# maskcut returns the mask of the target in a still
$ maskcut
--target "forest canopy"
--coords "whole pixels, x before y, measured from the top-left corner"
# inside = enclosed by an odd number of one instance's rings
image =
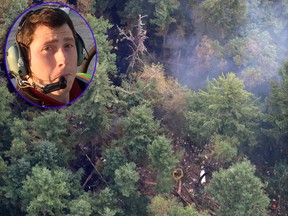
[[[79,11],[87,20],[97,41],[98,53],[97,71],[89,88],[73,105],[57,109],[41,109],[30,105],[13,90],[3,69],[0,74],[0,215],[70,215],[108,215],[196,215],[288,215],[288,166],[287,162],[288,118],[288,3],[283,0],[189,0],[185,1],[175,0],[78,0],[74,1],[60,1]],[[0,7],[0,25],[4,30],[0,35],[1,46],[4,47],[6,34],[17,16],[30,6],[43,2],[30,0],[16,1],[5,0]],[[2,49],[0,61],[4,62],[4,49]]]

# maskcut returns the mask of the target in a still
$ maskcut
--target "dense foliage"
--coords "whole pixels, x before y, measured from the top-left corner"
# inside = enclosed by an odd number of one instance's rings
[[[91,84],[81,98],[72,105],[59,109],[46,110],[31,106],[24,101],[14,92],[8,92],[12,88],[3,74],[0,78],[0,215],[67,215],[72,216],[107,215],[188,215],[266,215],[277,211],[279,215],[287,215],[288,185],[287,143],[288,137],[288,69],[286,45],[288,41],[288,2],[281,0],[229,0],[225,1],[213,0],[166,1],[162,0],[79,0],[69,2],[85,16],[97,40],[98,56],[97,71]],[[7,1],[0,8],[0,25],[7,31],[16,16],[30,5],[40,1]],[[133,53],[134,44],[147,48],[146,53]],[[135,65],[127,70],[132,54],[139,58]],[[6,31],[0,34],[1,46],[4,42]],[[276,209],[268,207],[274,198]],[[117,26],[126,34],[126,38],[120,35]],[[139,21],[140,13],[144,17]]]

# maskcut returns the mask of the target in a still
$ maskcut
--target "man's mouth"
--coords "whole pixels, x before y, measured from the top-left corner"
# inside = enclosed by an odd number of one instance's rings
[[[57,77],[53,79],[52,82],[59,80],[60,80],[61,77],[67,78],[70,77],[74,77],[76,76],[69,73],[63,73],[65,74],[60,74],[56,76]]]

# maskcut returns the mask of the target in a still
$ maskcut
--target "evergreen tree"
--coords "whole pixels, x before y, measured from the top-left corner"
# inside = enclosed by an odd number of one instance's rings
[[[157,182],[156,189],[157,191],[162,193],[169,192],[173,183],[171,176],[171,171],[178,161],[177,156],[173,154],[173,150],[172,148],[171,141],[164,136],[159,136],[155,138],[155,139],[147,148],[148,159],[150,160],[149,166],[157,172]]]
[[[105,164],[103,170],[103,175],[109,178],[114,177],[115,170],[117,169],[128,162],[124,151],[123,148],[117,147],[113,147],[104,151]]]
[[[26,159],[22,158],[18,160],[12,160],[7,168],[7,170],[6,175],[3,176],[4,182],[4,184],[1,190],[5,198],[4,203],[7,209],[9,209],[9,215],[21,215],[22,210],[21,209],[22,202],[21,193],[23,185],[23,182],[28,174],[29,176],[31,172],[31,165],[29,161]]]
[[[65,167],[66,163],[68,160],[67,156],[67,152],[63,151],[65,149],[59,149],[56,144],[45,140],[43,141],[38,142],[40,143],[35,143],[35,146],[33,150],[32,149],[30,154],[32,155],[30,156],[32,164],[36,164],[42,167],[45,167],[52,170],[55,168],[60,167]]]
[[[11,110],[10,105],[13,101],[13,97],[9,92],[5,84],[5,81],[0,78],[0,94],[1,96],[0,107],[0,154],[1,156],[3,152],[1,152],[1,150],[7,150],[9,147],[9,143],[11,139],[10,135],[10,131],[9,128],[13,121],[12,112],[12,108]]]
[[[70,210],[70,214],[67,215],[69,216],[88,216],[92,215],[92,207],[89,201],[89,197],[90,198],[88,194],[85,194],[76,199],[69,202]]]
[[[5,215],[5,212],[8,216],[8,210],[5,205],[5,201],[4,190],[3,192],[2,188],[5,183],[5,180],[4,179],[7,174],[7,165],[1,156],[0,157],[0,208],[1,210],[0,215]]]
[[[154,4],[155,5],[154,18],[150,21],[151,23],[156,25],[157,34],[163,37],[163,57],[165,57],[165,53],[166,39],[169,29],[170,25],[171,24],[176,22],[176,20],[173,16],[173,12],[177,10],[179,7],[179,2],[176,0],[148,0],[149,2]]]
[[[9,106],[12,101],[13,101],[13,97],[9,92],[6,86],[2,86],[1,84],[0,89],[1,100],[0,103],[0,114],[1,112],[0,119],[0,125],[1,129],[5,124],[6,126],[11,116],[11,110]],[[2,83],[1,81],[0,83]],[[2,135],[4,135],[3,133]],[[4,85],[4,82],[3,83]]]
[[[266,120],[270,125],[270,129],[263,129],[265,134],[274,139],[276,143],[273,148],[276,153],[277,151],[277,160],[280,160],[281,158],[286,159],[288,153],[287,150],[288,128],[288,62],[280,69],[279,73],[282,79],[280,83],[272,82],[271,85],[271,95],[267,98],[268,108],[268,112],[266,116]]]
[[[74,120],[73,121],[75,125],[78,125],[77,129],[74,133],[75,136],[82,137],[88,139],[88,138],[96,140],[100,137],[105,137],[109,133],[114,117],[112,113],[108,110],[113,108],[113,106],[117,104],[117,99],[113,91],[114,87],[112,86],[107,73],[109,63],[105,61],[103,63],[98,65],[96,73],[89,88],[73,106],[69,107],[68,112],[68,116],[73,116]]]
[[[117,214],[118,213],[122,214],[122,209],[120,208],[119,207],[118,199],[111,189],[107,187],[99,192],[99,193],[92,194],[90,199],[90,203],[92,207],[92,215],[99,216],[105,215],[109,216],[113,216]]]
[[[155,139],[152,143],[148,145],[147,150],[148,157],[150,160],[150,166],[155,170],[159,172],[169,172],[178,161],[175,155],[173,155],[173,151],[171,143],[171,141],[164,136],[159,136],[155,138]]]
[[[129,197],[136,192],[136,184],[139,179],[139,175],[137,171],[136,170],[136,164],[132,162],[130,163],[126,163],[125,165],[121,166],[116,170],[115,171],[115,182],[121,195],[125,197]]]
[[[204,212],[201,213],[197,211],[193,205],[187,206],[185,207],[174,198],[163,196],[165,195],[157,195],[151,199],[151,203],[149,204],[148,209],[149,213],[150,213],[155,216],[172,216],[176,215],[187,216],[208,216],[208,213]]]
[[[225,58],[224,60],[225,54],[224,49],[218,40],[213,40],[206,35],[204,35],[199,43],[196,47],[195,49],[196,53],[195,57],[191,56],[199,63],[192,68],[196,71],[192,75],[197,77],[196,78],[200,79],[204,76],[203,75],[207,76],[211,76],[211,74],[220,74],[225,68],[226,63],[227,63]],[[197,85],[192,88],[202,87]]]
[[[217,0],[204,0],[201,4],[201,11],[202,9],[201,15],[203,18],[205,23],[207,23],[206,29],[209,30],[214,29],[218,34],[219,32],[222,38],[226,37],[238,28],[242,24],[246,17],[247,10],[245,1],[239,0],[229,0],[225,1]]]
[[[170,198],[165,197],[160,195],[157,195],[151,199],[151,203],[149,204],[148,209],[149,213],[150,213],[156,216],[160,216],[167,215],[168,212],[171,207],[177,205],[177,203],[176,199]]]
[[[99,64],[103,63],[107,63],[108,68],[107,69],[106,73],[110,73],[114,74],[116,71],[116,66],[115,64],[116,56],[110,52],[112,47],[111,46],[109,42],[107,41],[107,37],[108,31],[113,25],[107,20],[102,17],[98,18],[88,13],[85,17],[90,26],[95,38],[96,38],[98,55],[98,62]]]
[[[15,138],[12,142],[10,149],[7,151],[5,151],[5,155],[7,158],[8,156],[10,160],[15,161],[18,159],[24,158],[28,159],[27,156],[28,155],[29,155],[28,151],[29,149],[27,145],[24,141],[17,138]]]
[[[69,171],[65,170],[58,169],[50,170],[44,167],[36,166],[32,168],[32,174],[27,176],[27,177],[23,182],[23,186],[21,192],[23,205],[23,209],[30,215],[64,215],[65,209],[67,209],[69,200],[76,194],[72,191],[76,189],[72,187],[74,186],[71,181],[70,177],[72,177]],[[87,208],[88,203],[85,203],[86,207]]]
[[[156,120],[161,120],[161,126],[166,129],[170,131],[171,133],[176,134],[180,137],[185,134],[185,113],[187,110],[187,100],[190,100],[189,93],[190,91],[186,88],[182,86],[172,77],[166,76],[164,69],[162,64],[158,63],[159,64],[146,65],[141,73],[137,73],[137,75],[132,79],[137,81],[135,83],[131,82],[126,84],[124,88],[129,90],[130,95],[127,95],[126,98],[122,97],[125,102],[128,103],[127,107],[134,106],[140,104],[149,104],[153,109],[154,115]]]
[[[128,151],[130,159],[135,162],[140,163],[144,163],[143,159],[145,159],[147,155],[146,150],[148,145],[151,144],[156,137],[160,127],[159,123],[153,119],[153,114],[151,109],[144,105],[139,105],[141,106],[133,107],[126,117],[122,119],[120,124],[123,127],[124,135],[118,142],[123,144],[124,148]]]
[[[228,216],[235,215],[244,216],[262,216],[267,214],[267,210],[269,203],[269,199],[264,191],[264,185],[259,178],[254,175],[256,169],[251,165],[249,161],[243,161],[243,162],[234,164],[226,170],[222,169],[218,172],[213,173],[212,179],[208,186],[207,185],[206,190],[217,202],[219,202],[220,206],[217,212],[217,215]]]
[[[237,138],[233,137],[227,137],[215,134],[211,139],[211,144],[213,145],[214,149],[213,156],[218,160],[225,163],[226,162],[231,162],[237,155],[238,154],[237,149],[239,142]]]
[[[275,72],[279,66],[279,57],[277,54],[277,47],[271,33],[268,31],[264,31],[257,29],[253,29],[246,33],[245,37],[236,37],[230,40],[225,46],[225,51],[228,58],[233,58],[233,62],[239,69],[239,76],[244,80],[245,86],[251,89],[252,88],[266,82],[271,79],[275,76]]]
[[[189,103],[191,107],[187,114],[189,131],[192,137],[200,138],[200,142],[210,138],[213,134],[223,135],[236,138],[240,141],[240,144],[245,144],[254,145],[256,136],[255,132],[261,114],[259,108],[256,104],[252,94],[244,90],[243,82],[232,73],[228,73],[225,77],[225,75],[220,76],[218,80],[214,79],[207,82],[207,91],[200,90],[198,95],[191,95],[191,100]]]
[[[95,0],[94,2],[93,0],[92,6],[93,8],[91,9],[91,13],[96,14],[102,17],[104,12],[107,10],[111,10],[111,7],[116,4],[114,3],[118,1],[116,0],[112,0],[108,1],[104,0]]]
[[[15,140],[20,140],[26,143],[30,143],[32,137],[30,129],[31,123],[23,116],[20,117],[22,118],[18,118],[14,117],[13,122],[10,127],[10,129],[12,136]]]
[[[15,0],[4,0],[1,2],[0,11],[0,21],[3,21],[1,20],[2,18],[4,22],[0,22],[0,26],[2,30],[1,29],[0,36],[0,48],[4,47],[5,39],[6,33],[7,35],[8,30],[18,16],[28,7],[27,0],[23,0],[19,1]],[[4,58],[4,56],[1,48],[0,52],[0,60],[2,61]]]
[[[113,115],[111,115],[108,109],[112,109],[117,104],[117,100],[112,83],[109,79],[109,74],[115,74],[116,70],[115,61],[115,55],[110,53],[111,48],[107,40],[107,31],[111,26],[108,21],[101,18],[98,19],[94,16],[87,14],[87,20],[91,26],[91,28],[97,41],[98,57],[97,70],[91,83],[89,88],[73,106],[69,107],[67,112],[69,116],[73,116],[74,120],[74,124],[79,126],[75,132],[75,136],[85,136],[85,138],[96,139],[100,137],[105,137],[109,131],[113,120]]]
[[[42,140],[46,140],[52,142],[59,143],[61,142],[63,137],[67,134],[68,122],[64,113],[62,113],[52,110],[48,110],[43,112],[34,118],[31,124],[31,128],[34,133],[35,133],[35,137],[41,138]]]
[[[148,15],[152,12],[149,12],[148,7],[147,0],[128,0],[125,2],[125,6],[123,10],[124,11],[120,11],[119,14],[124,22],[123,23],[126,21],[131,27],[131,24],[136,24],[138,15]]]
[[[139,215],[147,215],[147,209],[148,201],[149,201],[147,197],[137,192],[133,193],[132,193],[130,197],[123,197],[123,207],[124,215],[138,216]]]
[[[286,163],[280,163],[275,165],[272,174],[268,179],[269,180],[268,185],[268,190],[271,197],[273,199],[277,200],[279,203],[278,207],[279,207],[280,212],[286,212],[288,209],[288,205],[286,201],[288,196],[288,167]]]

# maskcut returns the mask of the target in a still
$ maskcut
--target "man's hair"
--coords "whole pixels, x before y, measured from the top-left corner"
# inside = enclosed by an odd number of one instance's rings
[[[38,25],[43,25],[51,28],[55,28],[60,27],[65,24],[69,24],[68,25],[72,31],[74,38],[76,38],[76,32],[73,24],[68,14],[67,14],[62,10],[58,8],[44,8],[34,11],[28,12],[22,19],[18,28],[18,30],[16,34],[16,41],[26,48],[30,48],[29,47],[33,40],[33,35]]]

